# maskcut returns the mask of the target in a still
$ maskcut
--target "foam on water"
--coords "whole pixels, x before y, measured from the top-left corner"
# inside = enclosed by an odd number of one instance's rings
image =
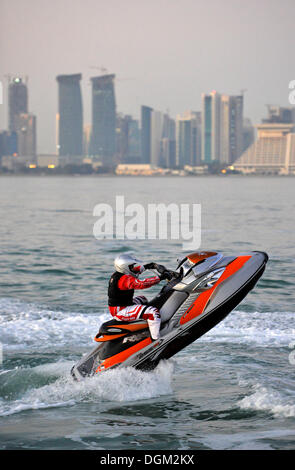
[[[12,299],[2,299],[0,301],[0,340],[5,350],[22,350],[27,349],[50,350],[59,349],[66,346],[75,347],[76,345],[83,346],[91,344],[96,333],[103,322],[109,319],[109,313],[85,314],[78,312],[71,312],[53,311],[41,308],[33,304],[28,304]]]
[[[245,409],[254,409],[254,410],[270,412],[272,414],[277,417],[281,417],[288,418],[295,417],[295,407],[294,400],[292,404],[290,397],[284,396],[278,391],[274,390],[269,387],[264,386],[260,384],[257,384],[252,387],[254,392],[247,396],[242,399],[238,404],[240,408]]]
[[[92,346],[94,337],[102,323],[110,319],[109,313],[105,311],[94,314],[75,312],[54,311],[15,300],[2,298],[0,302],[0,340],[5,350],[25,349],[52,350],[56,348],[82,346]],[[247,312],[236,310],[229,315],[226,319],[197,341],[210,342],[224,342],[238,344],[251,344],[261,346],[269,345],[279,347],[288,346],[295,336],[295,329],[293,325],[294,312]]]
[[[54,363],[39,365],[35,367],[19,366],[13,369],[1,371],[2,389],[6,391],[6,395],[0,399],[0,416],[17,413],[26,410],[73,405],[84,401],[98,403],[102,400],[123,401],[134,401],[171,393],[172,362],[159,365],[157,369],[149,373],[145,373],[131,368],[112,370],[81,382],[74,382],[69,372],[74,362],[60,360]],[[5,363],[5,356],[18,351],[32,352],[38,350],[38,352],[57,351],[69,348],[93,347],[93,337],[96,333],[101,323],[109,319],[109,313],[91,314],[71,312],[53,311],[12,299],[2,299],[0,301],[0,340],[3,346]]]
[[[252,431],[246,432],[239,432],[218,434],[212,433],[210,436],[200,439],[203,443],[213,449],[220,450],[226,449],[235,450],[270,450],[274,448],[266,441],[274,439],[289,438],[294,435],[294,430],[278,429],[275,430]]]
[[[259,346],[268,346],[285,347],[295,338],[294,317],[294,312],[246,312],[235,310],[223,321],[201,338],[199,341],[214,342],[223,342],[239,344],[251,344]]]
[[[102,401],[114,401],[116,402],[133,401],[152,398],[172,393],[171,383],[173,371],[173,363],[168,361],[162,362],[153,372],[145,372],[139,371],[133,368],[126,368],[111,370],[91,378],[88,378],[80,382],[73,381],[69,373],[72,363],[68,361],[61,363],[44,365],[35,367],[33,373],[48,376],[54,376],[61,375],[55,381],[40,387],[36,387],[28,389],[20,398],[10,401],[1,398],[0,405],[0,415],[5,416],[27,410],[57,407],[71,406],[83,402],[95,403],[99,404]]]
[[[173,370],[172,361],[160,364],[154,372],[146,373],[131,368],[111,370],[82,382],[73,382],[69,372],[74,362],[61,360],[59,355],[58,362],[32,367],[23,367],[1,372],[1,377],[9,391],[6,398],[2,396],[0,403],[0,415],[17,413],[24,410],[73,405],[84,401],[98,403],[102,400],[124,401],[145,399],[172,393],[171,382]],[[15,300],[1,298],[0,303],[0,340],[3,346],[5,366],[5,356],[16,351],[34,352],[60,351],[64,349],[89,348],[93,347],[93,338],[101,323],[109,319],[109,313],[88,314],[73,312],[55,311]],[[258,346],[287,347],[294,338],[295,330],[293,326],[294,312],[252,312],[234,311],[222,322],[204,336],[198,341]],[[243,398],[238,405],[242,408],[268,411],[276,416],[295,417],[295,406],[288,396],[272,389],[262,380],[261,385],[254,385],[251,394]],[[191,357],[184,351],[188,361]],[[16,393],[9,392],[14,389]]]

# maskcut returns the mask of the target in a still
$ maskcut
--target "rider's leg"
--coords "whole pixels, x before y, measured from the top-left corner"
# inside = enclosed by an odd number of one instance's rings
[[[156,340],[160,338],[161,317],[158,309],[154,307],[147,307],[143,313],[141,317],[142,318],[147,320],[149,327],[151,336],[153,340]]]
[[[119,306],[117,312],[113,315],[117,320],[122,321],[132,321],[137,320],[141,318],[147,320],[150,331],[151,337],[155,340],[160,337],[160,331],[161,319],[159,311],[157,308],[151,306],[147,306],[140,304],[136,304],[124,308],[119,311]]]

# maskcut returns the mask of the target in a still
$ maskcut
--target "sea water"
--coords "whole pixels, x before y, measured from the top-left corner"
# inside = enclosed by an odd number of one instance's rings
[[[199,177],[49,177],[9,176],[0,178],[0,338],[3,360],[0,369],[0,449],[138,449],[142,450],[181,449],[292,449],[295,441],[295,321],[295,246],[295,179],[280,177],[245,177],[235,175]],[[113,271],[113,259],[119,253],[132,251],[145,262],[156,261],[172,269],[176,268],[176,259],[185,255],[181,240],[126,240],[113,239],[97,240],[93,235],[93,208],[100,203],[114,205],[116,195],[123,195],[127,203],[139,203],[145,207],[150,203],[202,204],[202,237],[200,249],[221,251],[228,254],[257,250],[266,251],[270,258],[263,276],[256,286],[226,319],[205,335],[151,372],[142,372],[131,368],[111,370],[81,382],[73,382],[70,373],[71,366],[95,345],[93,339],[102,323],[110,318],[107,307],[107,282]],[[156,286],[147,291],[151,298],[160,288]]]

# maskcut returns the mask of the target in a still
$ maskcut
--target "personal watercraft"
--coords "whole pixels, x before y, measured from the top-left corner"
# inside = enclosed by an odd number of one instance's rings
[[[98,333],[95,338],[97,345],[91,352],[87,354],[72,368],[71,373],[74,379],[79,380],[116,367],[126,367],[130,366],[143,370],[150,370],[155,368],[161,360],[168,359],[210,330],[226,317],[244,298],[253,288],[264,271],[268,258],[267,253],[255,251],[234,256],[226,256],[219,252],[202,251],[190,254],[179,261],[176,271],[171,271],[172,278],[148,304],[157,307],[161,314],[161,322],[160,339],[152,341],[147,323],[144,319],[131,322],[121,322],[113,319],[102,324]]]

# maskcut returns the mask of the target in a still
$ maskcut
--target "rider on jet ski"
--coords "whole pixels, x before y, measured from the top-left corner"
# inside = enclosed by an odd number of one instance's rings
[[[150,263],[143,265],[142,262],[130,255],[125,254],[117,257],[114,262],[116,271],[112,275],[109,282],[108,293],[108,303],[110,312],[115,319],[119,321],[132,321],[140,319],[147,320],[151,336],[153,340],[157,340],[160,336],[159,332],[160,330],[161,319],[159,310],[155,307],[147,305],[148,299],[144,296],[140,296],[134,297],[134,290],[139,289],[145,289],[157,284],[164,279],[171,279],[171,274],[161,265],[154,263]],[[141,273],[149,269],[155,269],[159,272],[160,276],[154,276],[140,281],[138,278]]]

